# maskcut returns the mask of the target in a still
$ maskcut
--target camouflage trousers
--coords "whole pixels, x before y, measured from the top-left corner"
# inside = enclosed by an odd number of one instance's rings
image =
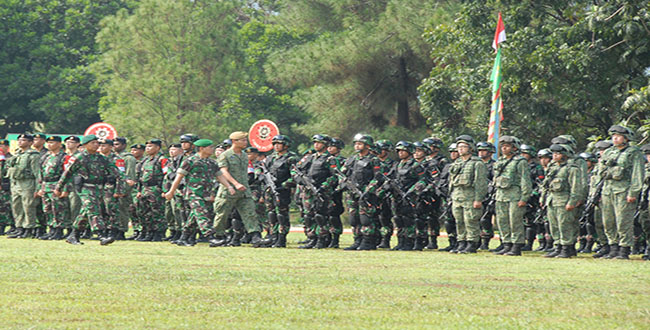
[[[397,231],[397,236],[407,238],[416,238],[415,217],[415,212],[413,207],[409,203],[398,198],[393,198],[391,203],[391,207],[393,215],[393,220],[395,228]]]
[[[416,216],[415,220],[416,232],[416,236],[420,238],[425,238],[428,236],[426,235],[435,237],[439,236],[440,226],[438,219],[438,213],[440,202],[433,197],[435,196],[420,196],[416,205],[415,212]]]
[[[518,207],[518,201],[496,201],[495,210],[496,208],[496,221],[502,243],[524,244],[525,242],[524,215],[526,211],[526,207]]]
[[[92,231],[98,231],[106,229],[106,225],[102,213],[102,205],[104,204],[103,195],[103,189],[101,186],[95,185],[84,184],[79,194],[78,194],[81,200],[81,206],[79,214],[75,219],[73,223],[73,228],[80,230],[85,230],[89,224]]]
[[[378,234],[378,225],[379,221],[377,217],[379,206],[378,200],[374,199],[373,200],[365,199],[361,202],[358,195],[349,192],[346,196],[345,202],[348,209],[349,220],[355,237],[359,235],[372,236]]]
[[[380,232],[382,236],[385,236],[389,234],[393,234],[394,228],[392,220],[392,212],[390,203],[390,199],[382,199],[380,205],[378,212],[378,220],[380,224]]]
[[[160,231],[165,231],[167,228],[164,215],[164,202],[165,200],[162,196],[162,189],[157,186],[152,186],[148,187],[142,187],[141,193],[141,197],[138,199],[141,206],[141,215],[142,225],[144,230],[157,232]]]
[[[105,225],[107,229],[115,229],[119,228],[119,216],[120,209],[119,198],[114,198],[115,189],[115,185],[106,184],[103,189],[104,211],[104,219]]]
[[[15,180],[11,182],[11,205],[16,227],[28,229],[29,228],[33,228],[38,227],[36,211],[36,198],[33,196],[36,188],[33,180]]]
[[[11,208],[11,192],[5,191],[0,188],[0,225],[7,226],[14,225],[14,221]]]
[[[549,221],[550,233],[555,241],[555,245],[573,245],[576,243],[578,235],[577,224],[578,220],[576,216],[576,209],[568,212],[565,208],[566,202],[562,203],[557,203],[549,204],[547,208],[548,219]]]
[[[71,228],[74,221],[80,212],[82,203],[78,193],[72,188],[68,197],[69,201],[69,210],[68,215],[65,220],[65,224],[64,227]]]
[[[266,208],[264,198],[264,193],[261,189],[261,187],[251,187],[251,192],[252,196],[255,206],[255,214],[257,217],[257,221],[261,224],[265,231],[269,233],[271,232],[271,224],[267,216]]]
[[[317,197],[309,190],[305,189],[302,193],[302,203],[305,214],[305,226],[308,226],[312,236],[325,236],[329,234],[331,225],[329,219],[329,208],[334,206],[330,197],[323,194],[321,195],[322,201],[319,201]]]
[[[131,197],[128,196],[124,197],[133,199],[129,206],[129,213],[132,225],[134,231],[140,231],[143,229],[142,224],[142,218],[141,214],[142,207],[140,199],[136,198],[136,193],[134,192]]]
[[[479,242],[480,237],[479,220],[483,212],[483,207],[477,208],[473,208],[473,201],[456,201],[454,200],[452,204],[452,213],[456,223],[457,241]]]
[[[631,247],[633,244],[634,220],[634,215],[638,201],[631,203],[626,202],[627,192],[623,192],[614,194],[607,194],[603,193],[600,207],[601,207],[603,223],[606,236],[610,245],[615,244],[624,247]]]
[[[265,197],[264,200],[267,214],[271,229],[271,234],[288,234],[290,230],[289,207],[291,200],[291,191],[288,189],[279,189],[278,192],[279,198],[276,198],[269,188],[264,193]]]
[[[187,220],[183,227],[184,231],[193,231],[197,229],[205,236],[209,235],[211,233],[213,220],[210,216],[210,210],[207,205],[209,203],[201,196],[190,194],[188,202],[190,212]]]
[[[53,194],[54,187],[51,187],[51,189],[47,189],[42,199],[42,204],[43,212],[47,218],[47,225],[54,228],[65,228],[66,220],[69,216],[68,214],[69,210],[69,200],[67,197],[63,198],[57,197]],[[52,184],[55,185],[56,183]]]

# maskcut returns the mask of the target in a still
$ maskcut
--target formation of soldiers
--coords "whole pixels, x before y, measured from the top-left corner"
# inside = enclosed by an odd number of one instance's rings
[[[286,247],[291,224],[290,205],[296,206],[306,237],[299,249],[339,248],[339,238],[343,231],[341,216],[347,210],[355,242],[343,250],[437,250],[440,233],[443,226],[450,244],[440,251],[466,254],[488,249],[496,255],[519,256],[538,242],[537,251],[545,251],[544,257],[570,258],[580,253],[593,253],[594,258],[627,259],[634,254],[643,254],[643,259],[649,260],[650,221],[647,214],[650,183],[650,143],[639,148],[633,145],[633,131],[617,124],[609,129],[611,139],[594,144],[597,153],[576,153],[577,143],[570,134],[554,137],[549,147],[539,150],[511,135],[499,138],[500,159],[492,159],[497,150],[490,142],[475,142],[471,136],[461,135],[448,147],[449,159],[441,154],[445,144],[434,136],[418,142],[378,140],[366,134],[357,134],[353,140],[354,156],[341,157],[345,142],[320,133],[312,137],[313,147],[300,156],[290,150],[292,140],[283,134],[272,137],[273,151],[267,155],[247,146],[247,133],[235,132],[221,144],[186,133],[163,154],[162,142],[155,138],[126,150],[127,139],[106,140],[90,135],[80,138],[24,134],[19,136],[17,154],[10,155],[7,140],[0,140],[0,233],[10,238],[34,238],[82,244],[82,239],[97,239],[104,246],[117,240],[168,241],[184,247],[207,241],[211,247],[225,246]],[[500,246],[490,249],[496,230],[499,234]],[[125,237],[131,223],[133,236]],[[398,159],[390,158],[394,151]]]

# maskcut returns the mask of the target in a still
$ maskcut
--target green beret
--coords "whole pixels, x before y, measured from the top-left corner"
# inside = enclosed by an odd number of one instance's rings
[[[71,140],[79,143],[80,141],[79,137],[72,135],[69,136],[64,139],[64,142],[68,142],[66,141]]]
[[[146,140],[145,144],[155,144],[159,146],[159,147],[162,146],[162,141],[159,139],[151,139],[147,141]]]
[[[133,148],[138,149],[144,150],[145,149],[145,145],[141,144],[135,144],[130,147],[132,150]]]
[[[32,135],[28,133],[23,133],[18,136],[18,139],[22,138],[25,139],[33,141],[34,138],[33,135]]]
[[[245,150],[245,152],[250,153],[260,153],[258,149],[254,147],[247,147]]]
[[[34,136],[34,138],[38,138],[47,139],[47,136],[45,134],[41,133],[36,133],[32,136]]]
[[[61,142],[62,140],[60,136],[49,136],[46,140],[47,142],[52,141],[57,142]]]
[[[112,139],[108,139],[102,138],[103,139],[98,139],[100,144],[105,144],[113,146],[111,145],[113,145],[113,141]]]
[[[175,147],[176,148],[180,148],[182,147],[180,143],[173,143],[169,145],[169,148]]]
[[[81,144],[84,145],[92,141],[98,140],[97,136],[91,134],[83,137],[81,141]]]
[[[205,147],[209,146],[213,144],[213,141],[208,139],[200,139],[194,142],[194,144],[195,146],[200,147]]]

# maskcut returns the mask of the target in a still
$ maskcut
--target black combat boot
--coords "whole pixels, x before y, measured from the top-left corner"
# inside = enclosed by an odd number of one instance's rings
[[[19,227],[12,233],[7,235],[7,238],[11,239],[21,237],[25,229],[21,227]]]
[[[559,255],[562,251],[562,246],[560,245],[556,245],[553,251],[549,252],[542,257],[549,258],[553,258]]]
[[[5,235],[5,231],[6,227],[4,224],[0,224],[0,236],[4,236]]]
[[[125,236],[125,232],[120,230],[117,230],[115,239],[119,241],[121,241],[126,240]]]
[[[422,237],[417,237],[414,239],[414,243],[413,250],[420,251],[422,251],[423,250],[425,246],[424,241]]]
[[[623,260],[629,259],[629,257],[631,249],[630,247],[621,247],[620,246],[618,255],[614,258],[617,259],[625,259]]]
[[[376,249],[376,245],[375,243],[376,241],[374,236],[367,235],[363,235],[362,240],[357,250],[374,250]]]
[[[425,248],[425,249],[430,250],[434,250],[438,249],[437,238],[437,236],[430,236],[429,239],[429,243]]]
[[[34,236],[35,228],[29,228],[25,229],[22,235],[17,238],[33,238]]]
[[[244,233],[242,232],[233,232],[232,238],[231,239],[227,246],[229,246],[236,247],[241,246],[241,238],[243,237]]]
[[[66,240],[67,243],[75,245],[80,245],[84,244],[80,241],[80,238],[81,232],[76,229],[72,229],[71,233],[69,234],[67,239]]]
[[[54,229],[54,233],[47,239],[51,240],[61,240],[63,237],[63,228],[59,227]]]
[[[383,235],[380,243],[377,247],[377,248],[384,249],[390,249],[390,243],[392,236],[392,232],[384,235]]]
[[[453,249],[448,252],[453,253],[458,253],[461,251],[462,251],[467,248],[467,241],[459,241],[457,245]]]
[[[539,244],[538,248],[534,250],[535,252],[544,251],[546,247],[546,242],[545,238],[542,238],[538,240]]]
[[[111,244],[114,242],[115,242],[116,231],[115,229],[111,229],[106,231],[104,237],[103,236],[100,240],[100,245],[104,246],[107,245]]]
[[[446,247],[442,249],[439,249],[439,251],[445,252],[449,252],[453,250],[458,244],[457,240],[455,236],[450,236],[449,238],[448,236],[449,245]]]
[[[469,241],[468,240],[467,245],[464,250],[459,250],[458,254],[468,254],[477,253],[477,247],[479,246],[479,242],[478,241],[474,242],[473,241]]]
[[[583,252],[586,246],[587,240],[585,237],[581,237],[579,240],[579,246],[577,250],[578,253],[585,253]]]
[[[607,255],[608,255],[610,251],[610,246],[607,244],[605,244],[601,246],[597,253],[593,255],[593,258],[602,258]]]
[[[49,228],[49,232],[39,232],[39,235],[36,237],[40,240],[49,240],[49,236],[50,238],[54,233],[54,229],[55,228],[51,227]]]
[[[188,240],[190,236],[191,231],[189,230],[183,230],[181,236],[176,242],[175,244],[179,246],[192,246]]]
[[[340,234],[332,234],[332,237],[330,243],[327,248],[331,248],[338,249],[339,247],[339,242]]]
[[[287,234],[285,234],[279,233],[278,236],[277,241],[273,244],[272,248],[286,248],[286,238]],[[338,241],[338,236],[337,239]]]
[[[272,233],[274,234],[267,235],[267,237],[263,239],[263,241],[260,247],[272,247],[275,243],[276,242],[278,237],[278,233]]]
[[[162,242],[165,237],[165,231],[163,230],[159,230],[161,231],[155,231],[154,233],[151,241],[154,242]]]
[[[509,256],[521,256],[524,245],[525,244],[515,244],[517,243],[513,244],[511,250],[506,253],[502,254],[504,255]]]
[[[357,250],[360,245],[361,245],[362,239],[363,238],[362,235],[357,235],[354,237],[354,241],[353,244],[348,247],[344,248],[344,250],[349,251],[353,250]]]
[[[326,235],[319,235],[317,239],[317,242],[314,248],[317,249],[323,249],[327,247],[328,245],[328,236]]]
[[[137,239],[139,236],[141,232],[142,231],[136,230],[134,230],[133,234],[127,238],[125,239],[128,240],[137,240]]]
[[[412,251],[414,247],[415,242],[415,238],[404,237],[403,245],[402,246],[400,250],[401,251]]]
[[[650,244],[646,245],[645,253],[643,254],[642,259],[647,261],[650,260]]]
[[[526,227],[525,232],[525,240],[526,240],[525,244],[521,249],[521,251],[532,251],[532,247],[534,243],[536,237],[536,233],[535,228],[531,227]]]
[[[479,250],[489,250],[489,245],[491,238],[489,237],[482,237],[481,240],[481,244],[479,248]]]
[[[196,236],[197,234],[197,229],[190,231],[187,241],[187,243],[190,245],[188,246],[193,246],[197,244]]]
[[[641,254],[643,251],[641,247],[641,241],[640,237],[636,237],[635,236],[634,241],[630,254],[632,255]]]
[[[209,240],[209,247],[218,247],[223,246],[228,242],[226,237],[222,235],[218,235],[220,236],[216,236]]]
[[[495,249],[490,249],[489,252],[499,252],[505,248],[505,246],[502,241],[503,240],[499,239],[500,244]]]
[[[298,247],[300,249],[311,249],[315,247],[317,243],[318,240],[317,237],[312,237],[308,239],[305,244]]]
[[[246,233],[242,236],[241,241],[241,243],[244,244],[251,244],[252,234],[250,233]]]
[[[170,233],[169,236],[166,237],[162,240],[166,241],[170,241],[173,240],[173,239],[176,235],[177,230],[172,229],[171,231],[170,229]]]
[[[260,232],[259,231],[255,231],[255,232],[250,233],[250,239],[249,241],[252,246],[256,248],[258,247],[262,247],[263,245],[264,240],[263,240]]]
[[[504,242],[503,247],[500,251],[496,252],[493,253],[496,255],[505,255],[505,254],[510,252],[513,247],[513,243],[505,243]]]
[[[619,251],[619,247],[618,244],[613,244],[611,245],[610,246],[610,250],[608,254],[602,257],[604,259],[612,259],[618,256]]]
[[[544,252],[553,252],[555,251],[554,240],[551,238],[546,240],[546,250],[545,248]]]
[[[6,235],[10,235],[14,234],[17,230],[17,228],[14,224],[10,225],[10,227],[9,231],[6,232]]]
[[[147,242],[151,242],[155,233],[155,231],[151,230],[146,230],[145,233],[144,237],[138,239],[138,241]]]
[[[86,228],[88,229],[84,230],[80,237],[82,239],[91,239],[93,238],[93,234],[91,229],[90,228]]]
[[[565,245],[561,246],[561,252],[554,258],[571,258],[572,256],[572,251],[571,245]]]
[[[398,242],[399,243],[390,250],[392,251],[396,251],[401,250],[402,247],[404,243],[404,239],[403,237],[398,235],[397,238]]]

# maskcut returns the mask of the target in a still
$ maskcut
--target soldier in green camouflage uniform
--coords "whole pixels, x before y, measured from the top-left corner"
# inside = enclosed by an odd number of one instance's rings
[[[37,197],[35,206],[36,210],[36,214],[38,225],[38,227],[34,237],[41,239],[48,239],[48,234],[46,230],[48,226],[48,219],[46,215],[43,210],[42,198]],[[33,133],[34,140],[32,146],[33,149],[39,152],[40,158],[39,162],[39,166],[42,167],[44,161],[48,154],[48,149],[44,147],[46,140],[47,136],[42,133]]]
[[[116,240],[125,240],[125,234],[129,228],[129,221],[131,217],[129,209],[133,203],[134,198],[136,193],[133,187],[136,182],[135,180],[137,176],[136,167],[138,162],[134,155],[129,151],[126,150],[127,143],[127,139],[123,137],[116,137],[113,142],[113,150],[120,158],[124,160],[125,170],[124,172],[127,184],[125,187],[125,197],[119,199],[118,223],[116,229],[117,231]]]
[[[191,237],[195,235],[197,227],[206,237],[210,235],[212,231],[212,223],[206,201],[206,197],[210,196],[213,192],[215,177],[225,188],[231,194],[235,193],[234,189],[225,179],[220,171],[215,171],[210,159],[209,158],[214,151],[213,142],[207,139],[201,139],[194,142],[194,146],[198,147],[198,152],[184,159],[180,167],[169,191],[164,195],[167,200],[172,200],[182,181],[184,181],[187,195],[185,195],[190,206],[190,212],[187,220],[184,225],[182,234],[176,244],[180,246],[192,246],[193,244]],[[225,238],[220,237],[210,240],[211,246],[219,246],[225,244]]]
[[[355,154],[347,159],[340,171],[345,177],[345,181],[349,180],[349,185],[357,188],[359,192],[355,192],[347,188],[347,196],[346,201],[350,221],[355,239],[353,244],[344,250],[372,250],[376,249],[376,235],[378,231],[376,218],[380,200],[376,198],[375,191],[377,187],[376,175],[381,169],[381,163],[377,157],[370,153],[370,149],[373,145],[373,139],[370,135],[362,134],[356,134],[353,139]],[[346,189],[346,186],[340,186],[339,189]],[[338,245],[338,236],[333,236],[335,237]]]
[[[345,210],[343,204],[343,192],[338,185],[332,195],[332,201],[335,205],[330,209],[329,216],[329,220],[330,226],[329,230],[331,239],[328,248],[339,248],[339,238],[343,231],[343,225],[341,220],[341,216]],[[332,138],[332,142],[328,148],[328,152],[332,155],[333,160],[338,170],[340,170],[346,160],[340,153],[345,148],[345,143],[341,140],[337,138]],[[377,235],[376,230],[371,235]]]
[[[18,138],[18,142],[19,148],[16,153],[8,162],[8,176],[11,183],[12,205],[12,210],[18,231],[7,237],[12,238],[23,238],[32,237],[36,234],[34,229],[38,226],[36,212],[36,204],[38,185],[40,181],[40,156],[39,152],[31,148],[33,140],[33,136],[29,134],[21,134]]]
[[[542,229],[538,233],[538,241],[544,240],[545,244],[543,249],[541,245],[536,251],[550,252],[554,251],[554,240],[550,233],[550,227],[546,210],[546,208],[541,209],[542,205],[546,205],[545,201],[542,199],[545,189],[541,182],[538,186],[540,196],[539,200],[540,214],[536,214],[536,218],[541,218],[537,220],[542,223]],[[547,172],[552,159],[552,152],[547,148],[538,151],[537,156],[544,171],[544,178],[546,178]]]
[[[109,176],[114,176],[116,179],[115,197],[123,196],[124,186],[124,175],[116,166],[105,157],[98,153],[99,145],[98,138],[93,135],[87,135],[82,139],[82,143],[85,147],[84,151],[69,159],[70,166],[66,170],[57,184],[54,194],[59,197],[64,186],[70,183],[75,174],[79,174],[83,181],[79,195],[82,201],[82,206],[79,214],[74,221],[73,226],[73,230],[66,241],[71,244],[80,244],[79,238],[81,231],[83,231],[89,223],[91,228],[95,232],[101,233],[107,228],[102,215],[101,205],[103,204],[103,185]],[[108,233],[104,232],[107,236],[100,237],[100,244],[103,245],[111,244],[115,239],[112,233]]]
[[[539,163],[537,159],[537,150],[533,146],[525,144],[521,144],[520,149],[520,154],[527,160],[532,186],[532,194],[529,200],[524,217],[526,244],[522,249],[522,251],[531,251],[535,240],[537,238],[540,246],[535,251],[541,251],[545,249],[546,243],[544,233],[544,223],[541,221],[535,222],[540,202],[540,185],[544,178],[544,172],[543,168]]]
[[[258,170],[261,166],[259,161],[260,153],[258,149],[253,147],[247,147],[245,150],[248,157],[247,173],[249,186],[251,190],[252,197],[255,204],[255,213],[259,222],[267,233],[269,235],[271,235],[271,225],[266,216],[266,212],[264,202],[264,192],[262,184],[262,179]]]
[[[142,207],[137,196],[138,190],[136,186],[131,191],[131,202],[129,206],[129,213],[131,221],[131,226],[133,229],[133,235],[125,239],[128,240],[136,240],[140,238],[144,238],[145,234],[142,227],[142,215],[141,211]],[[135,144],[130,147],[130,152],[136,160],[135,167],[134,176],[128,179],[138,182],[142,169],[142,163],[144,158],[145,144]]]
[[[610,253],[607,237],[604,230],[604,221],[603,223],[600,201],[594,208],[594,224],[596,235],[595,239],[596,239],[597,246],[593,251],[597,253],[592,257],[599,258]],[[602,154],[612,145],[611,141],[603,140],[604,141],[599,141],[594,144],[594,148],[598,151],[598,163],[594,166],[593,173],[591,173],[589,185],[589,192],[590,194],[594,193],[598,184],[603,179],[601,176],[601,167],[603,166],[602,159]]]
[[[114,231],[112,236],[117,237],[120,219],[120,198],[115,197],[116,193],[116,184],[117,178],[113,175],[109,175],[105,181],[103,189],[104,211],[103,217],[107,231]],[[99,139],[100,146],[98,152],[105,157],[123,173],[125,172],[125,167],[124,160],[115,153],[112,152],[113,144],[113,140],[109,139]],[[126,190],[127,185],[123,185],[123,189]],[[105,233],[104,236],[108,236]]]
[[[457,149],[459,156],[449,170],[450,175],[449,180],[449,194],[452,200],[452,213],[455,218],[458,238],[458,247],[449,252],[462,253],[476,253],[476,249],[479,247],[480,235],[479,218],[481,217],[483,206],[482,202],[486,197],[488,185],[486,165],[477,157],[472,155],[472,150],[474,147],[474,141],[472,137],[467,135],[462,135],[456,138]]]
[[[422,140],[422,143],[429,147],[430,153],[427,157],[429,168],[428,175],[430,176],[431,182],[429,182],[429,190],[435,193],[436,200],[430,208],[430,213],[427,218],[429,237],[429,242],[425,249],[430,250],[438,249],[437,238],[440,234],[440,230],[442,223],[440,218],[444,204],[444,194],[442,188],[442,170],[449,164],[449,160],[439,152],[444,146],[443,141],[436,137],[430,137]]]
[[[595,221],[593,224],[591,221],[587,221],[583,225],[582,223],[580,227],[578,240],[580,244],[577,253],[591,253],[593,245],[597,236],[595,228]],[[588,179],[587,196],[588,198],[593,191],[591,191],[591,182],[594,181],[592,177],[596,172],[595,170],[598,162],[597,156],[589,152],[581,152],[578,156],[586,161],[588,166]]]
[[[488,182],[488,196],[492,196],[492,189],[495,189],[493,185],[493,168],[496,163],[492,155],[496,152],[495,146],[491,143],[486,141],[481,141],[476,144],[477,153],[479,158],[485,163],[487,172]],[[496,217],[491,215],[490,219],[485,219],[485,221],[480,221],[481,239],[481,244],[478,250],[489,250],[489,244],[494,235],[494,228],[493,221]],[[497,251],[501,251],[504,246],[501,235],[500,236],[501,244]],[[486,199],[483,203],[485,208],[490,201]]]
[[[377,248],[390,249],[390,243],[394,230],[392,219],[393,215],[392,214],[390,199],[385,198],[380,200],[380,206],[378,212],[378,218],[380,226],[380,232],[382,239]],[[392,151],[394,147],[391,141],[387,140],[380,140],[375,143],[375,146],[377,157],[380,163],[380,170],[384,175],[388,174],[396,162],[391,158],[389,156],[390,151]]]
[[[66,166],[67,161],[70,157],[61,149],[61,138],[57,136],[51,136],[46,139],[49,152],[44,159],[41,169],[41,174],[42,182],[40,186],[39,194],[42,198],[42,203],[43,211],[47,218],[47,224],[50,228],[50,233],[46,236],[41,237],[41,239],[58,240],[63,239],[63,231],[65,223],[69,210],[69,202],[68,195],[72,185],[65,186],[60,197],[54,196],[54,190],[58,181],[62,175]]]
[[[532,193],[532,186],[527,159],[517,154],[521,144],[518,138],[505,135],[499,138],[499,143],[502,155],[499,160],[494,166],[494,185],[496,189],[495,201],[496,221],[504,248],[495,254],[499,255],[520,256],[525,240],[524,219],[527,203]]]
[[[69,192],[69,196],[68,196],[70,208],[69,209],[68,216],[65,220],[64,226],[68,231],[68,235],[71,230],[73,221],[79,214],[81,207],[81,200],[76,190],[73,186]],[[76,136],[72,135],[65,138],[64,143],[65,141],[66,152],[68,156],[72,157],[79,153],[80,139]]]
[[[182,196],[178,189],[175,197],[171,200],[165,200],[165,217],[168,227],[170,230],[170,236],[163,239],[166,241],[176,241],[181,235],[183,223],[183,217],[181,216],[182,206],[182,201],[178,205],[176,196],[179,196],[182,200]],[[180,143],[169,145],[168,170],[163,180],[163,193],[167,193],[170,189],[176,175],[176,172],[180,166],[180,162],[182,159],[182,149]]]
[[[10,232],[15,229],[11,208],[11,196],[9,179],[5,177],[7,170],[7,166],[8,160],[13,156],[9,152],[9,144],[8,140],[0,139],[0,235],[5,235],[5,229],[7,226],[11,226]]]
[[[581,195],[585,188],[581,187],[581,173],[577,164],[569,162],[573,154],[572,148],[566,144],[552,144],[549,149],[553,152],[553,161],[549,164],[543,184],[544,190],[542,197],[546,204],[551,235],[555,240],[555,250],[546,254],[543,257],[549,257],[569,258],[576,255],[575,246],[578,233],[576,224],[577,220],[576,211],[576,207],[580,200],[585,198]]]
[[[644,176],[643,156],[638,148],[629,144],[633,137],[632,131],[625,127],[618,125],[614,125],[609,130],[614,145],[606,150],[602,156],[603,165],[601,174],[605,179],[602,191],[601,209],[610,251],[606,258],[628,259],[633,242],[633,229],[634,215],[642,188]]]
[[[137,198],[142,206],[142,219],[143,231],[146,233],[142,239],[137,239],[140,241],[162,241],[167,228],[164,217],[164,199],[162,195],[162,187],[163,179],[168,169],[167,164],[168,160],[160,151],[162,143],[160,139],[152,139],[146,142],[145,156],[142,162],[142,170],[139,177]]]

